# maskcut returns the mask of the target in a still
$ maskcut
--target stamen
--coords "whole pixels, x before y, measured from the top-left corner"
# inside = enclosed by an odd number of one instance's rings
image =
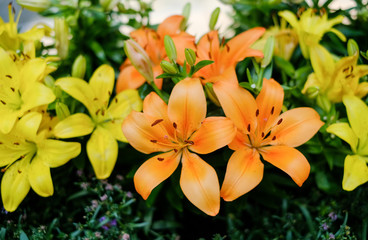
[[[164,120],[162,119],[158,119],[154,121],[151,125],[151,127],[152,127],[162,122]]]
[[[100,109],[99,109],[95,112],[95,116],[96,114],[97,116],[100,111]]]
[[[101,113],[102,116],[104,116],[105,112],[105,110],[102,110]]]
[[[176,149],[174,149],[174,152],[177,153],[179,151]]]
[[[2,167],[1,172],[5,172],[7,169],[8,168],[3,168]]]
[[[277,125],[280,125],[282,123],[283,119],[281,117],[280,119],[277,123]]]
[[[222,46],[225,45],[225,38],[223,36],[221,43]]]
[[[347,72],[348,71],[350,67],[345,67],[347,68],[343,69],[343,73]]]
[[[230,50],[230,48],[228,44],[225,45],[226,47],[227,52],[231,51]]]
[[[257,109],[256,112],[256,117],[258,117],[259,113],[259,109]]]
[[[263,131],[261,134],[262,139],[263,138],[264,138],[265,135]]]
[[[108,91],[108,95],[110,96],[111,95],[111,91]]]
[[[195,142],[188,140],[183,141],[188,144],[193,145],[194,143]]]
[[[274,105],[271,110],[271,116],[274,112]]]
[[[7,105],[5,104],[7,103],[2,100],[0,100],[0,101],[3,105]]]
[[[157,160],[162,161],[165,159],[163,158],[157,157]]]
[[[251,128],[250,124],[248,124],[247,129],[249,133],[251,129]]]
[[[272,139],[272,141],[276,140],[276,136],[275,135]]]
[[[47,129],[50,131],[52,131],[52,128],[50,127]]]
[[[150,140],[150,142],[155,143],[157,143],[157,140]]]
[[[210,50],[208,53],[210,59],[212,59],[212,56]]]
[[[173,123],[173,127],[176,129],[177,129],[177,125],[174,121]]]

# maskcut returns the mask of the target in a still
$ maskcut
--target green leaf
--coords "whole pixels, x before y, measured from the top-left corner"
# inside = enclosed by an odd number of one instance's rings
[[[23,230],[20,230],[20,238],[18,239],[23,240],[29,240],[29,239]]]
[[[274,60],[277,67],[284,71],[289,77],[294,77],[295,71],[295,70],[292,64],[288,61],[283,58],[282,58],[278,56],[274,56]]]
[[[1,240],[5,240],[6,230],[6,228],[2,227],[0,231],[0,238]]]
[[[95,54],[98,59],[104,62],[106,62],[106,56],[104,50],[100,44],[96,41],[91,41],[89,45],[92,50]]]
[[[178,74],[164,73],[162,74],[161,74],[155,78],[158,78],[156,79],[163,78],[169,78],[182,77],[180,76],[182,75]]]
[[[214,61],[208,60],[203,60],[199,62],[195,65],[194,69],[194,73],[198,71],[202,68],[213,63],[214,63]]]

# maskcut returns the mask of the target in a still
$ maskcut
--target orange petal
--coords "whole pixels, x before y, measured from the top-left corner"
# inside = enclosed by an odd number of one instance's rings
[[[209,117],[204,120],[202,125],[189,139],[195,143],[189,147],[190,150],[200,154],[207,154],[225,146],[230,143],[233,139],[236,133],[236,128],[231,120],[227,118],[223,117]]]
[[[250,145],[250,143],[248,135],[243,133],[242,131],[238,130],[232,142],[228,145],[230,149],[235,150],[235,151],[241,148],[242,148],[247,145]]]
[[[221,81],[229,83],[229,84],[238,85],[238,81],[235,69],[234,67],[229,67],[221,73],[218,72],[219,69],[215,70],[217,71],[212,71],[212,69],[208,68],[207,70],[206,67],[205,67],[198,72],[198,76],[202,76],[207,78],[201,82],[206,83],[208,82],[216,84],[217,82]],[[214,75],[212,78],[211,75]],[[206,77],[209,76],[211,77]]]
[[[182,170],[180,180],[180,185],[184,194],[192,204],[207,214],[211,216],[215,216],[219,212],[220,204],[220,194],[218,178],[216,173],[214,169],[197,155],[192,153],[185,149],[183,153],[182,162]]]
[[[270,146],[268,147],[264,147],[260,152],[264,159],[288,174],[294,181],[300,187],[308,177],[310,170],[310,166],[307,160],[302,153],[295,149],[291,147],[285,146]]]
[[[154,152],[163,152],[168,151],[173,149],[174,147],[169,146],[160,144],[161,143],[167,142],[167,136],[171,136],[166,132],[166,129],[162,126],[162,122],[155,124],[158,119],[153,118],[143,114],[143,113],[132,111],[130,115],[125,119],[122,125],[122,130],[124,135],[127,139],[130,144],[137,150],[147,154]]]
[[[286,145],[290,147],[296,147],[306,142],[313,137],[324,124],[320,119],[319,115],[314,109],[305,107],[300,107],[302,108],[297,108],[287,111],[279,116],[276,123],[280,123],[273,128],[271,134],[269,138],[277,138],[270,143],[273,145]]]
[[[146,82],[145,78],[135,69],[133,65],[129,65],[123,68],[122,68],[117,80],[116,87],[116,92],[118,93],[124,90],[129,89],[136,89],[138,88]]]
[[[238,62],[251,55],[247,55],[255,51],[248,51],[248,50],[253,43],[262,36],[265,31],[265,28],[261,27],[257,27],[250,29],[240,34],[228,41],[227,46],[228,44],[229,51],[224,55],[226,59],[226,61],[237,62]],[[225,48],[224,51],[228,51]]]
[[[260,159],[259,153],[252,149],[244,147],[241,150],[235,151],[229,160],[226,171],[224,181],[221,188],[221,197],[226,201],[232,201],[253,189],[255,187],[262,181],[263,175],[264,166]]]
[[[174,15],[167,18],[159,25],[157,29],[157,33],[159,34],[162,39],[167,35],[172,36],[180,33],[180,28],[181,22],[184,20],[184,16],[178,15]]]
[[[179,35],[175,36],[172,37],[172,38],[177,50],[177,62],[182,65],[184,63],[185,57],[185,49],[188,48],[189,48],[195,51],[196,50],[195,41],[195,37],[185,32],[181,32]]]
[[[219,42],[218,32],[214,30],[204,35],[199,41],[197,45],[197,54],[199,59],[197,60],[216,60],[218,56],[219,48],[220,43]]]
[[[206,114],[206,110],[207,104],[203,89],[200,80],[196,78],[188,78],[183,80],[176,84],[171,93],[168,105],[168,115],[170,120],[177,125],[177,129],[180,135],[181,139],[187,139],[194,131],[198,130],[202,122],[205,118]]]
[[[268,80],[263,78],[263,84],[262,89],[256,99],[257,104],[259,111],[258,121],[260,129],[260,131],[264,132],[268,132],[268,128],[273,125],[275,121],[279,115],[281,111],[282,105],[283,105],[284,91],[280,84],[273,79]]]
[[[227,117],[229,117],[234,123],[240,131],[247,131],[249,124],[251,131],[254,131],[256,123],[256,111],[257,107],[256,102],[253,96],[246,90],[237,85],[230,84],[226,82],[220,81],[213,85],[213,88],[216,94]]]
[[[137,171],[134,176],[134,184],[137,192],[146,200],[154,188],[169,177],[174,172],[178,165],[180,161],[180,154],[172,151],[171,152],[160,154],[151,158],[142,164]]]

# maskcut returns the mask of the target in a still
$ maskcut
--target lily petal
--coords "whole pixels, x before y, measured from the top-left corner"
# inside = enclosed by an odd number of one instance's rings
[[[66,118],[58,123],[56,125],[53,130],[54,135],[59,138],[70,138],[82,136],[87,135],[91,133],[95,127],[95,124],[88,115],[81,113],[78,113],[71,115]]]
[[[278,15],[283,18],[294,28],[299,31],[300,30],[300,26],[297,18],[295,14],[289,10],[279,11]]]
[[[129,89],[136,89],[143,85],[146,81],[144,77],[137,71],[133,65],[129,65],[122,68],[117,80],[116,91],[118,93],[124,90]]]
[[[170,35],[175,35],[180,33],[180,27],[181,23],[184,19],[184,16],[178,15],[174,15],[167,18],[159,25],[157,29],[157,33],[163,38],[167,35],[172,36]]]
[[[94,72],[90,80],[89,81],[89,86],[93,89],[94,93],[94,94],[100,103],[101,105],[106,106],[108,105],[110,97],[111,96],[114,85],[115,76],[114,69],[110,66],[106,64],[104,64],[97,68]]]
[[[81,151],[81,144],[76,142],[65,142],[57,140],[50,139],[46,139],[37,145],[38,150],[37,151],[37,155],[42,158],[43,164],[50,168],[53,168],[61,166],[68,162],[69,160],[74,158],[78,156]]]
[[[206,60],[210,59],[213,60],[217,60],[218,56],[219,48],[219,44],[220,46],[218,32],[219,31],[213,30],[203,36],[199,41],[197,45],[197,54],[199,59],[202,60]],[[206,67],[202,69],[209,68],[207,67]]]
[[[347,191],[351,191],[353,190],[360,185],[365,184],[368,180],[368,169],[367,165],[368,159],[367,157],[363,157],[359,155],[349,155],[345,158],[344,169],[343,184],[343,189]]]
[[[58,79],[55,83],[55,85],[59,86],[61,89],[80,102],[87,108],[91,115],[95,115],[96,110],[100,107],[102,107],[103,106],[98,106],[93,100],[97,97],[89,84],[85,81],[81,79],[77,78],[69,77],[65,77],[67,78],[62,78]]]
[[[260,159],[259,154],[253,149],[245,147],[236,151],[233,154],[230,158],[227,167],[225,176],[224,181],[221,188],[221,197],[226,201],[232,201],[243,195],[251,190],[257,186],[261,181],[263,177],[264,166]]]
[[[122,125],[122,130],[124,135],[132,146],[139,151],[148,154],[154,152],[164,152],[174,149],[170,146],[158,144],[161,142],[166,142],[165,136],[168,137],[172,135],[168,134],[163,126],[161,126],[164,122],[154,125],[157,120],[148,116],[146,116],[142,113],[137,112],[133,111],[124,121]]]
[[[199,130],[194,133],[189,139],[195,143],[189,147],[190,150],[200,154],[207,154],[225,146],[230,143],[233,139],[236,133],[236,128],[231,120],[227,118],[223,117],[207,117],[203,122]]]
[[[300,187],[308,177],[310,171],[310,167],[309,163],[302,153],[295,149],[291,147],[285,146],[271,146],[262,148],[261,154],[264,159],[280,169],[289,175],[294,181]]]
[[[214,216],[218,214],[220,206],[220,194],[218,178],[216,173],[214,169],[197,155],[192,153],[185,149],[183,153],[182,162],[182,170],[180,180],[180,185],[183,192],[190,202],[198,208],[210,216]]]
[[[122,120],[126,118],[132,110],[139,111],[143,110],[142,109],[142,102],[141,98],[140,98],[137,90],[130,89],[123,91],[116,95],[114,99],[112,101],[107,111],[114,119],[115,120],[120,119],[118,120]]]
[[[91,136],[87,143],[87,154],[89,158],[95,173],[97,179],[105,179],[109,177],[115,165],[118,155],[118,144],[114,137],[107,131],[101,127],[97,127]]]
[[[292,109],[281,114],[277,120],[276,126],[273,127],[271,134],[268,138],[277,138],[270,143],[273,145],[285,145],[291,147],[296,147],[301,145],[306,142],[313,137],[324,124],[320,119],[319,115],[314,109],[305,107],[298,108]]]
[[[37,58],[27,61],[26,63],[21,69],[20,74],[20,78],[21,82],[20,86],[21,92],[22,92],[30,87],[36,82],[40,81],[42,77],[43,77],[46,70],[46,61],[43,59]]]
[[[44,164],[43,159],[36,155],[32,160],[29,167],[28,176],[29,181],[32,188],[37,194],[43,197],[47,197],[53,195],[54,191],[53,184],[51,176],[50,169],[47,165]]]
[[[253,96],[246,90],[237,85],[230,84],[222,81],[220,81],[213,85],[213,88],[216,94],[227,117],[228,117],[233,121],[237,128],[243,131],[247,131],[249,124],[251,128],[256,127],[256,115],[257,105],[255,100]]]
[[[102,123],[102,124],[99,125],[106,130],[117,140],[123,142],[128,142],[128,141],[124,135],[121,128],[123,121],[124,120],[113,120],[115,121],[110,121]]]
[[[262,89],[256,99],[257,104],[259,111],[258,122],[260,131],[264,132],[268,132],[269,128],[274,125],[275,121],[279,115],[281,111],[283,103],[284,95],[284,91],[280,84],[273,79],[267,80],[269,79],[263,79],[263,84]]]
[[[171,122],[177,124],[177,130],[181,136],[179,136],[183,139],[188,139],[189,136],[201,126],[201,122],[205,119],[207,105],[206,100],[202,86],[200,80],[196,78],[188,78],[183,80],[176,84],[171,93],[168,105],[168,115]]]
[[[351,128],[348,123],[336,123],[331,125],[325,130],[328,132],[337,136],[342,139],[350,145],[354,153],[356,152],[356,148],[358,144],[358,139],[357,137]]]
[[[315,73],[316,77],[319,81],[332,79],[331,77],[335,68],[335,63],[333,59],[331,54],[322,46],[318,44],[316,44],[310,47],[310,53],[311,63]],[[321,90],[323,91],[327,90],[328,87],[331,87],[330,82],[324,82],[321,87],[325,87]],[[328,66],[330,67],[325,67]]]
[[[4,111],[0,111],[1,118],[0,119],[0,131],[4,134],[8,134],[12,129],[14,125],[20,114],[19,111],[13,111],[6,109],[2,110]]]
[[[12,80],[14,80],[18,81],[19,77],[19,72],[16,65],[10,57],[8,53],[2,48],[0,46],[0,61],[1,63],[0,68],[0,72],[1,76],[10,76]]]
[[[15,129],[16,132],[22,135],[28,140],[35,141],[37,133],[38,130],[42,119],[42,117],[41,113],[35,112],[30,112],[22,117],[17,123]]]
[[[29,162],[30,160],[28,155],[22,161],[18,161],[13,164],[5,172],[2,179],[1,184],[1,191],[2,201],[4,205],[5,210],[9,212],[15,211],[19,205],[23,200],[28,193],[30,189],[30,185],[27,174],[29,166]]]
[[[54,101],[56,97],[55,96],[51,89],[42,84],[38,82],[34,82],[31,87],[30,85],[22,94],[22,99],[24,103],[21,108],[23,112],[38,106],[45,105],[50,103]]]
[[[240,149],[247,145],[248,145],[249,147],[250,143],[248,135],[238,129],[234,138],[232,142],[228,145],[230,149],[235,150],[235,151]]]
[[[178,166],[180,161],[181,154],[172,151],[160,154],[149,159],[141,165],[137,171],[134,176],[134,184],[137,191],[146,201],[152,190],[162,182],[172,175],[172,174]]]

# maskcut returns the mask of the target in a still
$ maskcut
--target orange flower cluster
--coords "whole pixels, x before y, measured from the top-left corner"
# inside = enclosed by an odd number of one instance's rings
[[[136,190],[146,200],[153,189],[170,176],[181,162],[180,186],[185,196],[197,207],[208,215],[215,216],[220,210],[220,196],[226,201],[231,201],[243,195],[258,185],[263,178],[263,164],[260,157],[284,171],[300,186],[304,183],[310,173],[310,166],[304,155],[294,148],[308,141],[319,129],[323,124],[317,112],[310,108],[297,108],[280,114],[283,103],[284,92],[280,84],[273,80],[264,79],[262,89],[256,99],[246,90],[239,86],[235,70],[235,65],[246,57],[263,57],[262,52],[249,48],[264,32],[265,28],[257,27],[240,34],[226,43],[220,43],[217,31],[212,31],[201,38],[197,45],[192,48],[196,50],[198,60],[213,60],[214,63],[201,69],[191,78],[183,79],[174,86],[167,104],[153,92],[144,99],[143,113],[133,111],[123,123],[122,130],[131,145],[137,150],[147,154],[159,152],[156,156],[149,159],[137,170],[134,179]],[[164,21],[156,31],[141,28],[132,34],[140,45],[144,47],[155,66],[155,76],[162,72],[158,67],[161,60],[166,57],[162,40],[165,34],[171,35],[178,49],[178,62],[183,61],[184,55],[180,55],[188,45],[194,44],[194,39],[186,33],[179,31],[179,16],[174,16]],[[196,154],[208,154],[227,145],[235,151],[229,160],[224,180],[221,187],[215,170]],[[208,82],[213,83],[213,89],[226,116],[206,117],[207,102],[202,85]],[[127,62],[123,64],[119,78],[120,86],[138,87],[145,81]]]

